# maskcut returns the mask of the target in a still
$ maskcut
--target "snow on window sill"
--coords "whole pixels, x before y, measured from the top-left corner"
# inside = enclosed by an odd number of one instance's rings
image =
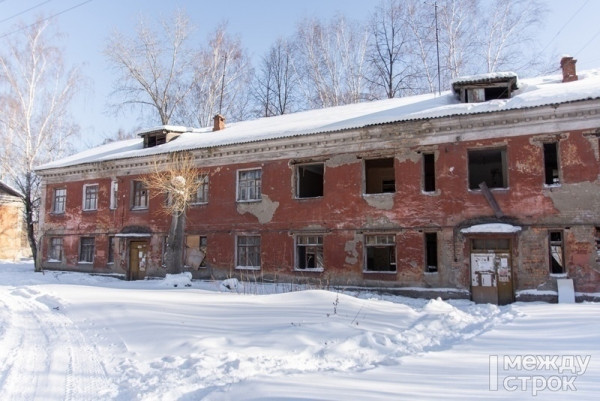
[[[438,271],[425,271],[424,274],[427,275],[437,275],[438,273]]]
[[[363,273],[368,274],[394,274],[394,275],[398,272],[396,271],[385,271],[367,270],[363,270]]]
[[[561,183],[557,183],[555,184],[544,184],[543,187],[545,189],[559,188],[561,187]]]
[[[190,206],[199,206],[208,204],[208,202],[206,201],[202,202],[196,202],[190,203]]]
[[[297,272],[323,272],[324,270],[324,268],[320,267],[322,268],[303,268],[305,269],[298,268],[294,268],[294,271]]]
[[[78,261],[78,264],[81,265],[93,265],[93,262],[83,261]]]
[[[550,277],[557,278],[566,278],[568,277],[568,273],[550,273]]]
[[[389,197],[394,196],[396,192],[380,192],[378,193],[363,193],[362,196],[365,197]]]
[[[256,271],[260,270],[260,266],[236,266],[236,270],[251,270]]]
[[[262,200],[262,198],[258,198],[260,199],[246,199],[248,200],[238,199],[237,202],[240,203],[254,203],[261,202]]]
[[[133,211],[148,210],[148,207],[147,206],[141,207],[143,206],[138,206],[136,207],[132,207],[131,210]]]
[[[438,190],[432,191],[426,191],[422,190],[421,192],[423,195],[430,196],[438,196],[442,193]]]
[[[50,259],[49,259],[45,262],[50,263],[62,263],[62,260]]]

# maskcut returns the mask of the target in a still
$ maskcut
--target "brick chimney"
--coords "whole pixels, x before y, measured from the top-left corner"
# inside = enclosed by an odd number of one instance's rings
[[[217,113],[214,117],[214,120],[213,131],[217,131],[225,129],[225,119],[222,115],[218,114]]]
[[[576,62],[578,61],[569,56],[566,56],[562,58],[560,63],[561,65],[563,77],[563,82],[570,82],[578,80],[578,77],[576,73]]]

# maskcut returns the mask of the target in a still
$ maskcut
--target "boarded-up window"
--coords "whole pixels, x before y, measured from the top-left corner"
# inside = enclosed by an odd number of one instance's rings
[[[207,237],[198,235],[187,235],[186,238],[186,243],[185,256],[184,260],[187,267],[197,268],[202,267],[207,267],[205,261],[207,249]]]

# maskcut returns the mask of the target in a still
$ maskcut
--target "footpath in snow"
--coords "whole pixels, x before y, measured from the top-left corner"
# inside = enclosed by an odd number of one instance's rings
[[[501,399],[596,399],[600,388],[600,303],[557,305],[541,303],[519,303],[507,306],[477,305],[467,301],[447,301],[324,291],[316,289],[288,292],[289,286],[225,283],[192,282],[185,274],[162,280],[127,282],[115,278],[63,272],[34,273],[32,264],[0,263],[0,400],[366,400]]]

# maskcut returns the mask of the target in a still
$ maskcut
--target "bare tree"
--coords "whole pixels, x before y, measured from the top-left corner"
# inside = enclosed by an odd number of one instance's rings
[[[191,95],[187,99],[185,107],[181,109],[181,119],[190,125],[205,127],[210,125],[215,114],[219,113],[225,115],[229,121],[242,120],[248,116],[249,89],[253,72],[250,60],[239,39],[228,34],[226,24],[221,24],[212,34],[208,41],[208,46],[200,51],[194,64],[194,80],[192,86]]]
[[[119,109],[125,106],[139,106],[142,110],[151,109],[162,125],[169,124],[187,96],[191,93],[194,83],[195,75],[193,74],[195,57],[194,52],[189,44],[192,27],[186,14],[182,11],[177,11],[172,18],[161,21],[158,32],[150,24],[141,17],[138,23],[135,38],[129,38],[117,31],[112,34],[104,51],[105,55],[118,73],[114,94],[119,100],[115,106]]]
[[[336,17],[328,24],[315,20],[306,20],[299,24],[295,38],[294,64],[308,108],[326,107],[354,103],[364,98],[364,90],[365,58],[368,34],[366,30],[358,23],[350,24],[342,17]]]
[[[272,45],[268,52],[261,60],[259,70],[255,78],[253,89],[253,95],[259,109],[258,115],[266,117],[285,114],[296,110],[296,92],[298,83],[295,71],[292,66],[292,56],[289,44],[283,39],[278,39],[274,45]]]
[[[156,159],[153,166],[153,172],[145,176],[142,180],[152,197],[167,197],[168,201],[163,203],[163,212],[171,216],[171,223],[167,240],[167,248],[165,258],[168,273],[175,274],[183,272],[183,258],[184,236],[187,211],[190,204],[194,202],[199,190],[203,184],[203,175],[194,165],[194,157],[187,153],[175,153],[169,156],[167,163]]]
[[[55,45],[60,39],[58,32],[50,26],[50,20],[39,18],[34,24],[26,26],[22,24],[14,37],[9,37],[0,58],[0,136],[2,143],[0,150],[0,164],[5,173],[20,191],[25,208],[25,218],[27,225],[27,236],[35,262],[36,271],[42,270],[38,260],[37,234],[35,228],[40,200],[40,181],[33,169],[38,165],[65,155],[68,150],[69,139],[78,133],[78,127],[73,123],[68,111],[68,107],[81,82],[81,78],[78,69],[65,69],[63,51]]]

